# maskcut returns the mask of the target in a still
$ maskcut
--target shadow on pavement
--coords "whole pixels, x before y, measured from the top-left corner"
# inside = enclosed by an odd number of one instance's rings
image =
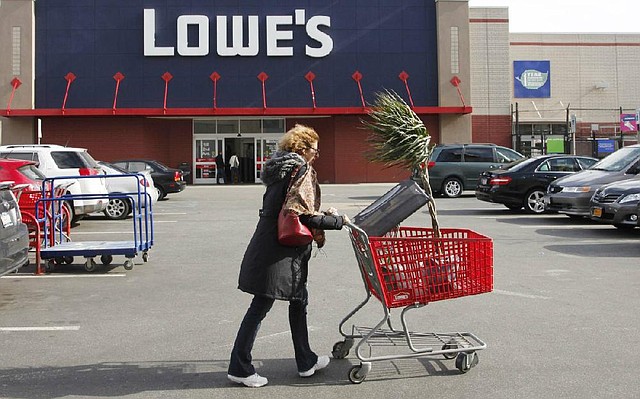
[[[243,386],[227,381],[227,361],[185,360],[186,361],[130,362],[113,362],[61,367],[52,366],[9,369],[0,369],[0,385],[3,397],[38,399],[74,396],[81,397],[119,397],[147,392],[177,391],[181,390],[235,388],[239,389]],[[358,362],[354,359],[333,359],[328,368],[309,378],[301,378],[297,376],[294,359],[268,359],[255,362],[258,372],[269,379],[269,384],[265,388],[281,386],[314,386],[351,385],[347,376],[350,368]],[[423,358],[375,362],[366,381],[375,381],[436,376],[460,375],[459,371],[439,360],[431,360]]]

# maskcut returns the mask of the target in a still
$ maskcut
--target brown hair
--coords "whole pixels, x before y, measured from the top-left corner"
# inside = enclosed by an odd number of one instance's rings
[[[283,135],[279,142],[279,149],[290,152],[295,152],[300,154],[314,143],[319,141],[319,136],[313,128],[301,124],[297,124]]]

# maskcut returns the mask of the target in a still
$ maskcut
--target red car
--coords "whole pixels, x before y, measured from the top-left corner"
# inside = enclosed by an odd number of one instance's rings
[[[41,198],[41,190],[42,182],[46,177],[36,168],[36,162],[24,160],[12,159],[0,159],[0,181],[14,181],[14,186],[27,185],[19,191],[19,205],[21,210],[33,213],[35,210],[35,201]]]

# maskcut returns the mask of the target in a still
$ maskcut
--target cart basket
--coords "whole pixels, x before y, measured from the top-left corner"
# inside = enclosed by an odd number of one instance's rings
[[[440,229],[441,237],[435,238],[432,228],[400,227],[382,237],[369,237],[369,248],[372,261],[360,266],[373,265],[375,270],[363,270],[363,276],[369,291],[389,308],[402,307],[413,304],[425,304],[436,301],[491,292],[493,288],[493,242],[490,238],[468,229]]]

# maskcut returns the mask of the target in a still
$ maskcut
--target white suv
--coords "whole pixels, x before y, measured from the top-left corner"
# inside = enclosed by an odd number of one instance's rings
[[[38,168],[46,177],[51,178],[63,176],[85,176],[100,175],[100,170],[97,163],[88,153],[86,149],[67,147],[56,145],[6,145],[0,147],[0,158],[9,158],[38,161]],[[65,179],[55,180],[54,184],[74,183],[66,188],[69,195],[104,195],[104,198],[76,199],[72,200],[72,217],[75,222],[85,215],[95,212],[101,212],[106,208],[108,201],[106,184],[104,178],[82,178],[78,179]]]

